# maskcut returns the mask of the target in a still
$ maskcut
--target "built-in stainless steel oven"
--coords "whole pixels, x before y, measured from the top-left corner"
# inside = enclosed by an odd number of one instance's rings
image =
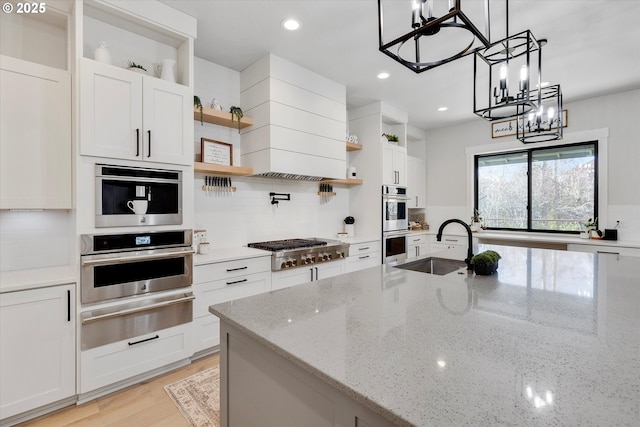
[[[139,295],[191,286],[193,265],[192,230],[180,230],[178,231],[144,232],[121,234],[83,235],[81,239],[81,300],[83,304],[98,303],[117,298]]]
[[[383,250],[383,263],[393,265],[406,260],[408,244],[407,245],[408,231],[395,231],[393,232],[384,232],[382,238],[383,242],[382,246]]]
[[[383,232],[398,231],[406,231],[408,228],[408,213],[407,204],[408,200],[406,187],[398,186],[386,186],[382,186],[382,228]]]
[[[85,235],[81,237],[81,299],[83,306],[81,310],[81,349],[85,350],[122,340],[129,339],[130,346],[160,338],[156,331],[191,322],[193,318],[193,295],[191,291],[193,265],[192,230],[145,232],[121,234]]]
[[[171,225],[182,225],[182,171],[96,164],[96,190],[95,227]]]

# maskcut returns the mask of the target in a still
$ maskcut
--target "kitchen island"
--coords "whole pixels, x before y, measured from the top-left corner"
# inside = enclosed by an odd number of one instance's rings
[[[551,425],[640,426],[640,262],[631,257],[480,244],[473,253],[492,248],[502,255],[497,275],[479,277],[463,269],[441,276],[382,266],[210,307],[210,312],[221,318],[221,426],[277,425],[281,426],[490,425]]]

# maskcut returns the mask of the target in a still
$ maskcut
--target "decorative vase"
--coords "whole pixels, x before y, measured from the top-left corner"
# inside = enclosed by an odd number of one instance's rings
[[[474,272],[478,275],[490,275],[496,272],[498,268],[498,262],[491,264],[474,264]]]
[[[213,98],[212,102],[211,103],[211,107],[212,109],[222,111],[223,108],[222,108],[221,104],[219,104],[216,98]]]
[[[96,61],[108,64],[111,64],[111,59],[109,50],[108,50],[106,41],[101,41],[97,44],[99,45],[94,50],[94,58]]]
[[[174,71],[174,66],[175,68],[176,61],[172,59],[164,59],[161,64],[156,64],[155,68],[158,75],[161,79],[175,83],[176,79]]]

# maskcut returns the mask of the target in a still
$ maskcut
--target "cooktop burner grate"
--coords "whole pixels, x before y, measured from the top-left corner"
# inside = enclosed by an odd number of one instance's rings
[[[269,241],[265,242],[249,243],[248,247],[265,250],[276,252],[286,250],[291,250],[310,247],[319,246],[323,246],[327,245],[327,241],[304,239],[284,239],[286,240]]]

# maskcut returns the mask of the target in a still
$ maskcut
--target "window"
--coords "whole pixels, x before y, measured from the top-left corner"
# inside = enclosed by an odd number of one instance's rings
[[[590,218],[597,218],[597,142],[584,143],[544,148],[536,148],[505,153],[475,156],[475,207],[481,214],[487,228],[491,229],[579,233],[582,224]]]

